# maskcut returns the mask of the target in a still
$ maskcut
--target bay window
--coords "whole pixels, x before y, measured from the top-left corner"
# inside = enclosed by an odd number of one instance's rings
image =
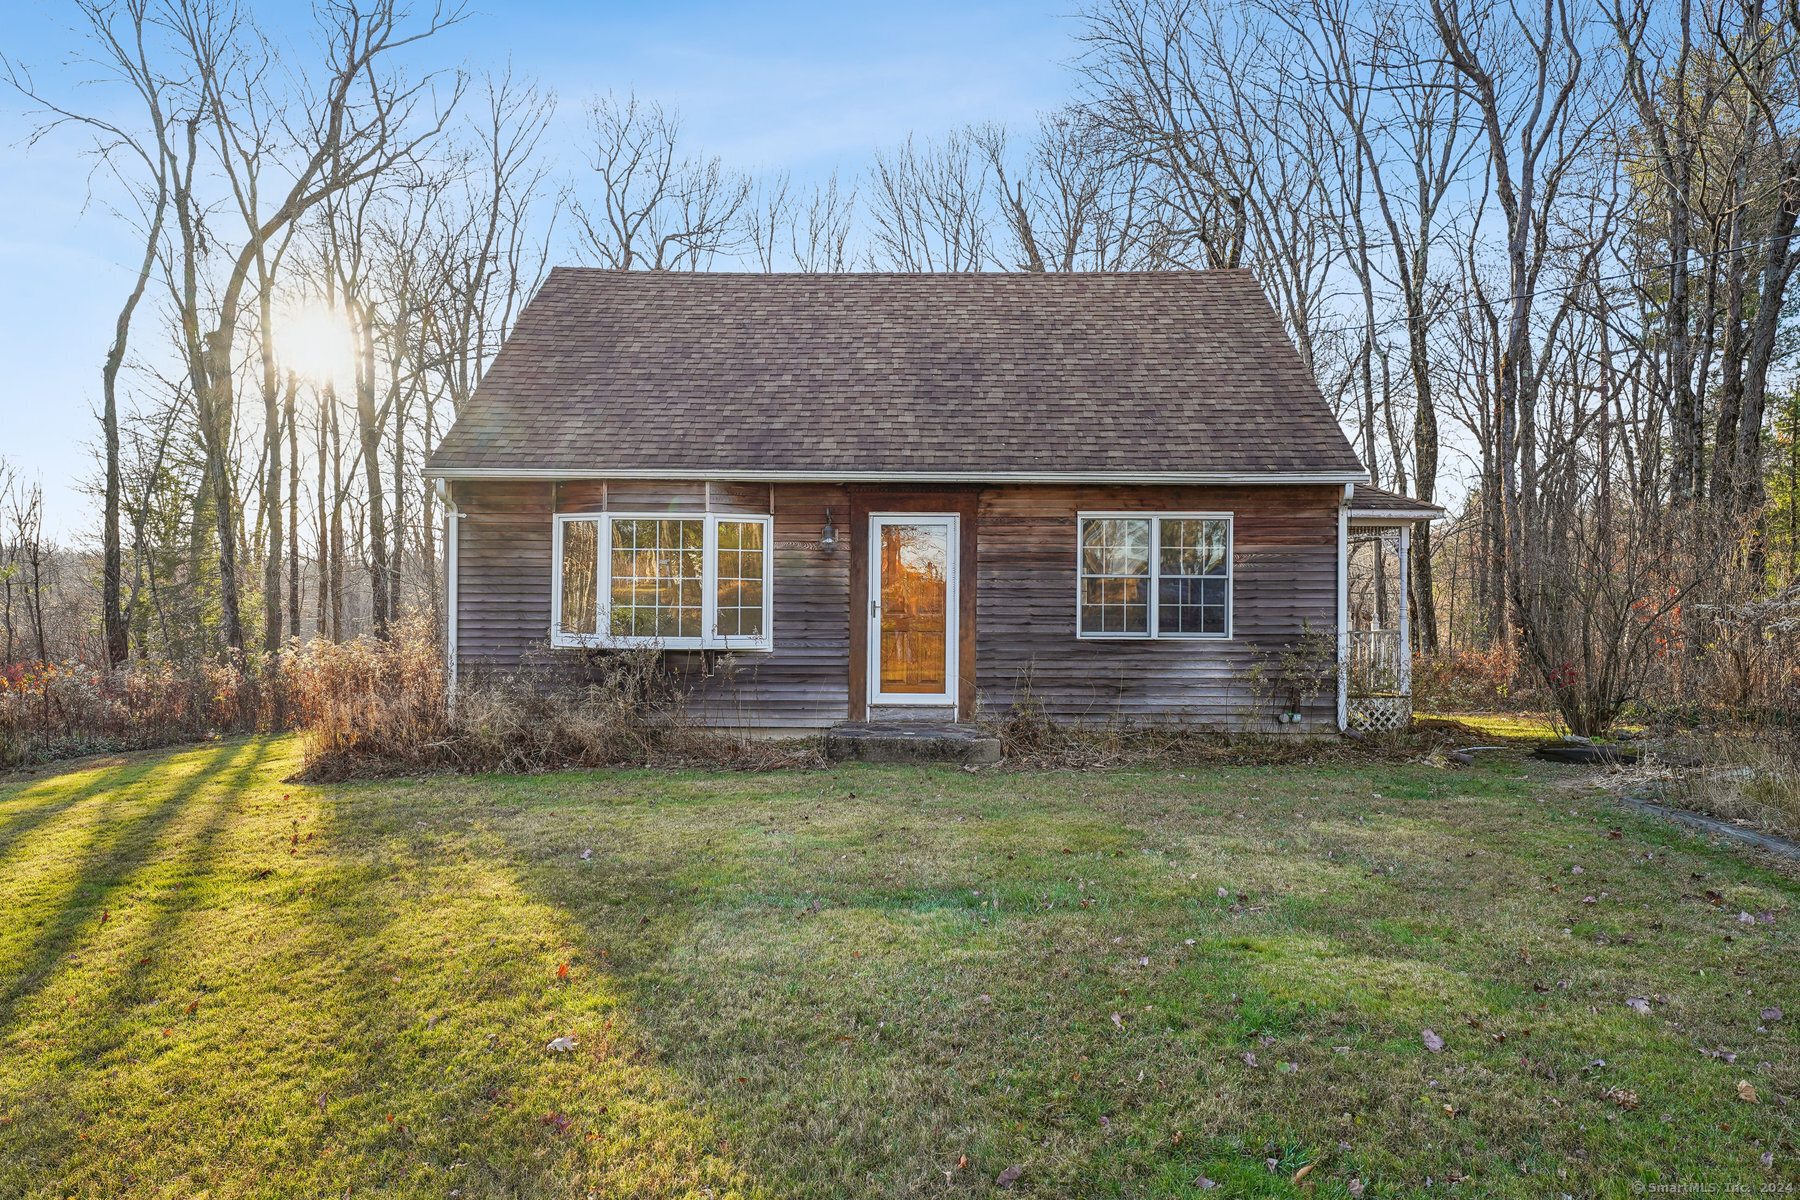
[[[654,646],[671,649],[768,649],[771,644],[770,572],[771,554],[769,517],[730,514],[648,515],[608,514],[558,514],[553,549],[555,578],[552,644],[559,646]]]
[[[1082,638],[1229,638],[1231,629],[1231,517],[1225,514],[1128,513],[1079,515],[1077,633]]]

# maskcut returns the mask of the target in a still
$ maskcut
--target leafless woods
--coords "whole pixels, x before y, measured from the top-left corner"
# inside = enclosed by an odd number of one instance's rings
[[[81,139],[142,251],[100,367],[96,551],[41,553],[29,521],[9,517],[0,580],[8,657],[183,658],[273,649],[293,637],[383,636],[405,612],[440,616],[438,503],[418,470],[550,264],[566,260],[623,270],[1093,271],[1241,267],[1256,273],[1379,485],[1452,505],[1455,518],[1419,540],[1412,603],[1421,653],[1511,647],[1578,729],[1598,729],[1649,688],[1786,705],[1793,674],[1765,650],[1781,642],[1800,554],[1800,402],[1793,381],[1792,275],[1800,260],[1800,11],[1792,0],[1421,0],[1395,6],[1336,0],[1094,0],[1080,13],[1068,102],[1023,130],[984,121],[909,137],[819,180],[728,162],[693,145],[671,103],[613,91],[567,103],[515,75],[432,66],[439,32],[468,17],[460,7],[408,10],[387,0],[321,2],[309,30],[269,30],[232,0],[78,0],[77,48],[105,104],[5,64],[16,94],[41,117],[41,137]],[[50,562],[67,617],[30,610],[20,578]]]

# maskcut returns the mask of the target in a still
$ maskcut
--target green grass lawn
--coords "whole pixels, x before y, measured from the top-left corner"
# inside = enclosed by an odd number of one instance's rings
[[[1005,1168],[1023,1169],[1012,1194],[1039,1196],[1626,1196],[1651,1183],[1794,1187],[1800,1086],[1800,885],[1664,826],[1614,810],[1571,769],[1510,760],[1452,773],[1412,764],[1077,773],[858,768],[772,774],[601,772],[306,786],[281,782],[297,767],[293,741],[267,738],[104,762],[0,784],[0,1197],[643,1197],[992,1195]]]

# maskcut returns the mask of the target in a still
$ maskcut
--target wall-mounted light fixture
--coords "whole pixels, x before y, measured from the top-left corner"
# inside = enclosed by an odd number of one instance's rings
[[[819,544],[821,548],[829,551],[836,549],[838,542],[837,531],[833,521],[831,508],[827,507],[825,523],[820,535]]]

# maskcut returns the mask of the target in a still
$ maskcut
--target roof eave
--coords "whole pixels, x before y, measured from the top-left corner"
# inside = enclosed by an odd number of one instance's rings
[[[878,472],[847,470],[765,470],[724,468],[708,470],[645,469],[579,470],[494,468],[425,468],[426,478],[464,481],[624,479],[818,483],[931,483],[966,482],[1086,484],[1331,485],[1367,483],[1367,471],[1131,472],[1083,471],[1058,472],[992,471],[948,472]]]

